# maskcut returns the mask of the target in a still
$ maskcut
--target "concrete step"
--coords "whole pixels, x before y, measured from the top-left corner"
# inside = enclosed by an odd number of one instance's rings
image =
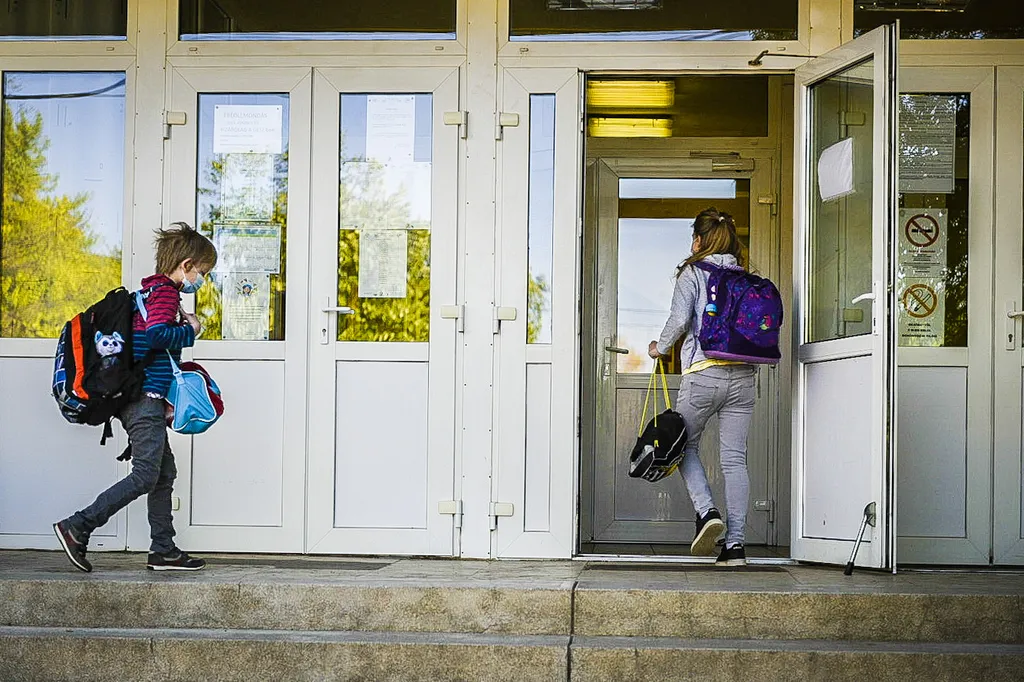
[[[42,682],[130,680],[134,682],[163,682],[283,680],[291,681],[370,680],[384,682],[470,680],[485,682],[566,682],[568,636],[531,636],[416,633],[310,632],[259,630],[166,629],[101,629],[0,627],[0,680]]]
[[[571,682],[663,682],[667,680],[700,680],[704,682],[732,682],[736,680],[832,682],[912,682],[963,682],[967,680],[983,680],[987,682],[1020,682],[1024,668],[1024,646],[941,643],[843,642],[811,640],[691,640],[664,638],[575,637],[571,646]]]
[[[663,682],[667,680],[733,681],[737,679],[886,682],[983,680],[987,682],[1018,681],[1024,666],[1024,646],[942,643],[833,642],[814,640],[688,640],[672,638],[637,638],[497,635],[430,633],[305,632],[263,630],[51,628],[0,627],[0,679],[36,682],[133,680],[138,682],[207,679],[228,682],[259,679],[304,680],[451,681]]]

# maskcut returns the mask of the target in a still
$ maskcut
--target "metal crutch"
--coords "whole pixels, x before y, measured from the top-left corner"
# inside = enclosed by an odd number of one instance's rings
[[[871,502],[865,506],[863,513],[863,518],[852,553],[844,571],[844,575],[849,576],[853,574],[855,559],[862,541],[867,526],[870,525],[873,529],[876,525],[876,509],[875,502]]]

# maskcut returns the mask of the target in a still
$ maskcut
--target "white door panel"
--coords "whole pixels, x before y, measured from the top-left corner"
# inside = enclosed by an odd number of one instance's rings
[[[893,534],[894,513],[895,427],[891,409],[896,397],[893,280],[896,152],[896,37],[894,29],[885,26],[796,69],[795,231],[794,390],[794,426],[792,556],[801,560],[839,564],[847,561],[867,505],[874,505],[876,526],[869,528],[856,560],[861,565],[887,569],[895,565]]]

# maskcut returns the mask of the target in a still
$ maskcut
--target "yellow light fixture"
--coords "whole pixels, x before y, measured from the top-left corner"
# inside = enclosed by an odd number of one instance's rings
[[[633,138],[663,138],[672,136],[672,120],[668,118],[607,117],[590,117],[588,124],[588,129],[590,137]]]
[[[597,109],[621,108],[642,109],[671,107],[674,103],[674,81],[668,80],[647,81],[643,80],[594,80],[587,83],[587,106]]]

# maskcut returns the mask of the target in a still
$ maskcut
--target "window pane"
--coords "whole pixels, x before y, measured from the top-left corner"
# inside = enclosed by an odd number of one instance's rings
[[[552,343],[551,297],[554,206],[554,145],[555,123],[555,94],[542,95],[531,95],[530,116],[529,201],[528,230],[528,318],[527,329],[528,343]]]
[[[669,314],[677,266],[690,254],[693,220],[703,210],[713,207],[734,216],[746,260],[749,253],[750,225],[750,179],[728,180],[692,178],[620,178],[619,183],[617,330],[615,345],[630,352],[616,355],[618,373],[650,373],[651,365],[647,352],[649,341],[658,338]],[[670,373],[680,373],[680,340],[670,354],[666,369]]]
[[[899,20],[901,39],[1015,39],[1024,38],[1024,4],[1018,0],[858,0],[855,5],[854,16],[855,35],[859,35],[882,25]]]
[[[197,225],[218,247],[218,264],[209,284],[198,291],[196,308],[205,328],[201,338],[207,340],[283,340],[285,336],[285,307],[288,165],[289,97],[285,94],[216,94],[199,95],[197,174]]]
[[[338,341],[417,342],[429,341],[430,283],[432,135],[432,96],[428,94],[369,94],[341,96],[341,146],[339,195],[340,213],[338,265],[338,305],[352,307],[354,314],[338,316]]]
[[[744,0],[723,0],[713,3],[683,2],[679,0],[510,0],[510,40],[546,41],[729,40],[797,40],[798,0],[765,0],[755,3]]]
[[[640,78],[605,77],[589,78],[586,87],[586,106],[589,137],[766,137],[768,133],[768,76],[707,76],[687,75],[676,77]]]
[[[56,338],[65,322],[121,283],[124,188],[125,73],[6,73],[3,82],[3,159],[2,230],[0,234],[0,336]]]
[[[872,290],[872,170],[873,109],[872,60],[868,60],[811,87],[810,147],[808,175],[811,187],[809,212],[810,226],[806,275],[809,289],[809,305],[806,311],[806,341],[811,342],[868,334],[871,330],[872,301],[864,300],[855,305],[853,299]],[[863,114],[864,125],[843,125],[842,115],[852,118]]]
[[[317,2],[306,0],[284,3],[272,0],[179,0],[179,32],[182,40],[271,40],[434,39],[456,39],[456,0],[390,0],[386,2],[365,2],[361,0],[335,0],[331,2]]]
[[[967,347],[968,293],[970,99],[968,94],[903,94],[900,99],[900,208],[898,281],[900,346]]]
[[[11,40],[40,39],[106,40],[124,40],[127,34],[127,0],[23,0],[4,2],[5,9],[0,10],[0,39]]]

